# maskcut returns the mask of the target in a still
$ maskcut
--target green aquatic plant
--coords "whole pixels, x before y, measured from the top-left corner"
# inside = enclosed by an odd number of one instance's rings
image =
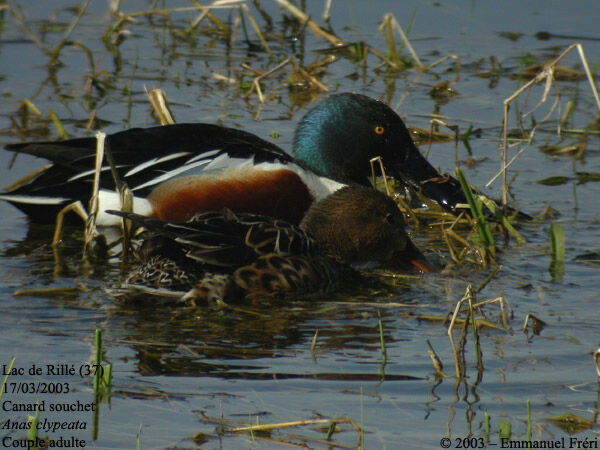
[[[478,197],[474,196],[470,186],[465,177],[461,169],[457,167],[455,170],[455,174],[461,185],[461,187],[467,199],[471,212],[472,217],[475,222],[483,246],[490,251],[493,258],[495,255],[495,245],[493,236],[483,213],[482,202]]]
[[[9,375],[11,372],[13,367],[16,360],[16,358],[12,357],[11,361],[6,371],[6,374],[0,387],[0,402],[1,402],[3,394],[5,391],[7,382]]]

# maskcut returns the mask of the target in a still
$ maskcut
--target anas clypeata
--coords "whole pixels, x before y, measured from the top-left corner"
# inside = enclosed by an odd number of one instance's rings
[[[313,201],[318,201],[346,184],[369,185],[370,159],[381,155],[387,174],[411,184],[449,210],[465,201],[459,183],[451,177],[442,177],[423,157],[414,144],[401,118],[385,104],[359,94],[343,93],[328,96],[306,113],[299,123],[295,133],[292,157],[275,145],[247,132],[208,124],[180,124],[148,128],[136,128],[112,134],[107,137],[119,175],[134,193],[134,212],[172,222],[182,222],[201,211],[217,211],[225,207],[234,211],[263,214],[297,224]],[[94,138],[80,138],[57,142],[24,143],[5,146],[10,151],[34,155],[48,160],[52,163],[42,172],[0,196],[20,209],[34,222],[52,222],[63,207],[75,201],[87,205],[91,190],[96,143]],[[121,209],[110,169],[107,164],[102,169],[98,225],[118,225],[118,219],[103,212],[108,209]]]
[[[361,186],[346,186],[310,207],[299,227],[284,221],[256,214],[236,213],[226,209],[221,212],[209,212],[196,215],[184,223],[170,223],[132,213],[109,212],[128,219],[150,231],[152,235],[143,241],[136,253],[141,264],[118,290],[119,292],[158,293],[168,291],[179,291],[183,300],[258,300],[263,298],[307,296],[327,292],[341,280],[357,275],[349,264],[378,262],[391,269],[430,272],[436,270],[410,240],[406,233],[402,215],[394,201],[379,191]]]

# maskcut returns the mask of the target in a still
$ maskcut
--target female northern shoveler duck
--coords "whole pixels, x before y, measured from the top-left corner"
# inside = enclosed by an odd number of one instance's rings
[[[217,211],[225,207],[237,212],[257,213],[298,223],[310,205],[347,184],[369,185],[370,160],[380,155],[388,175],[408,182],[449,210],[465,201],[459,183],[451,177],[442,177],[420,154],[400,117],[385,104],[358,94],[344,93],[328,96],[305,115],[297,126],[292,157],[275,145],[247,132],[208,124],[180,124],[142,129],[130,129],[107,137],[119,175],[134,192],[134,212],[172,222],[181,222],[202,211]],[[52,222],[61,208],[77,200],[86,205],[91,193],[96,142],[94,138],[80,138],[59,142],[26,143],[8,145],[5,149],[19,153],[26,153],[50,160],[52,164],[31,179],[0,196],[22,210],[34,222]],[[102,167],[99,225],[117,225],[117,218],[103,213],[108,209],[120,209],[109,165]]]
[[[375,189],[358,186],[346,186],[311,207],[298,227],[287,222],[261,215],[241,213],[236,214],[229,210],[198,214],[185,223],[170,223],[132,213],[110,212],[129,219],[153,233],[138,249],[137,254],[141,264],[127,279],[119,292],[158,293],[166,291],[179,291],[183,300],[257,300],[274,296],[293,297],[322,293],[332,288],[342,279],[356,274],[348,264],[370,262],[379,262],[394,270],[409,269],[413,271],[430,272],[436,270],[414,245],[405,232],[402,214],[393,200]]]

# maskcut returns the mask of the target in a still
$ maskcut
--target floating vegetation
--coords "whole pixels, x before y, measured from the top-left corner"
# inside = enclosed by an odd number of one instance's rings
[[[563,66],[555,65],[553,68],[553,75],[555,80],[560,81],[576,81],[581,80],[586,78],[586,73],[568,68]],[[531,79],[536,77],[547,68],[544,64],[537,64],[525,68],[518,76],[527,79]]]
[[[569,182],[570,178],[565,176],[551,176],[553,177],[548,177],[544,179],[540,180],[537,181],[538,184],[549,186],[557,186],[561,185],[566,184]]]
[[[570,413],[560,416],[554,416],[545,418],[544,420],[549,422],[553,425],[562,430],[567,434],[572,435],[583,431],[592,429],[595,425],[594,423]]]
[[[156,1],[145,11],[127,11],[127,2],[112,1],[108,21],[93,18],[101,34],[92,39],[77,33],[91,3],[87,0],[71,11],[70,23],[52,22],[40,26],[13,4],[0,5],[4,20],[12,17],[26,39],[42,51],[40,64],[47,65],[47,78],[29,98],[7,98],[5,135],[7,141],[64,139],[105,127],[129,127],[147,123],[173,124],[200,99],[200,114],[211,110],[213,121],[239,128],[247,118],[264,119],[263,135],[287,144],[292,138],[286,126],[324,94],[349,89],[368,92],[405,114],[413,108],[401,105],[414,92],[433,105],[431,114],[409,115],[410,134],[428,156],[435,145],[455,158],[456,172],[468,202],[451,214],[424,198],[422,193],[386,176],[381,158],[370,161],[374,186],[395,198],[412,232],[423,240],[445,268],[442,274],[423,278],[372,272],[360,293],[344,291],[318,301],[273,307],[218,304],[208,310],[176,308],[156,303],[142,292],[145,305],[102,304],[97,316],[111,321],[71,319],[82,326],[123,326],[115,343],[131,351],[119,360],[144,379],[137,387],[122,379],[112,380],[112,366],[103,359],[101,330],[96,331],[94,395],[97,404],[110,402],[113,396],[159,403],[205,395],[198,420],[217,429],[199,431],[189,439],[197,446],[224,437],[284,446],[362,448],[373,435],[364,424],[370,398],[382,404],[390,400],[380,383],[408,382],[432,385],[427,411],[441,411],[449,389],[434,391],[440,383],[456,382],[447,433],[484,436],[487,443],[516,433],[531,441],[533,432],[553,434],[532,421],[531,404],[527,399],[525,421],[519,405],[519,420],[490,420],[490,393],[476,387],[490,372],[502,379],[505,369],[530,363],[503,357],[503,346],[511,332],[512,313],[503,290],[511,283],[541,301],[526,315],[522,329],[535,364],[554,365],[556,360],[538,355],[537,341],[578,340],[574,333],[559,337],[543,301],[548,289],[569,289],[534,280],[507,264],[513,252],[523,252],[525,258],[540,259],[544,276],[549,255],[551,280],[558,281],[564,276],[565,228],[552,222],[549,242],[532,237],[531,229],[546,230],[546,221],[558,215],[562,205],[550,198],[539,222],[531,222],[516,210],[511,175],[532,170],[518,158],[534,142],[540,158],[579,166],[595,157],[598,118],[582,126],[577,113],[600,105],[593,78],[581,45],[544,49],[550,57],[525,54],[516,68],[511,60],[490,55],[475,61],[462,61],[454,54],[421,53],[409,38],[418,15],[414,12],[404,29],[393,14],[382,14],[378,30],[366,33],[351,26],[335,30],[328,22],[332,1],[326,2],[323,17],[300,10],[305,2],[277,1],[274,14],[263,2],[229,1],[169,8]],[[110,144],[99,133],[94,184],[90,184],[90,216],[76,203],[57,219],[54,254],[41,263],[64,267],[58,248],[77,243],[77,267],[67,271],[55,270],[40,282],[42,289],[11,288],[22,303],[44,299],[60,303],[71,296],[92,297],[100,292],[76,281],[65,288],[51,283],[75,276],[90,280],[107,265],[112,271],[101,280],[108,283],[117,277],[116,258],[104,259],[98,255],[123,249],[123,271],[133,229],[125,220],[123,238],[105,245],[93,221],[96,204],[102,165],[112,166]],[[340,414],[299,411],[299,420],[264,422],[262,411],[231,412],[249,400],[238,393],[201,390],[181,393],[178,376],[240,381],[253,380],[281,387],[287,378],[323,383],[344,394],[360,395],[360,423],[355,422],[359,407],[340,404]],[[504,101],[504,118],[487,122],[471,117],[448,117],[439,110],[471,93],[463,83],[465,73],[487,79],[477,81],[491,89],[511,79],[516,91]],[[502,177],[502,200],[497,202],[474,189],[468,182],[488,170],[497,133],[501,132],[500,169],[487,186]],[[543,186],[577,186],[600,181],[591,164],[589,170],[535,172],[531,181]],[[544,419],[567,434],[593,429],[595,423],[570,414]],[[73,210],[87,222],[85,237],[62,232]],[[329,373],[322,368],[356,357],[365,371]],[[159,54],[133,56],[129,48],[151,35]],[[588,270],[598,270],[600,255],[594,247],[574,258]],[[315,370],[276,365],[279,357],[286,361],[303,354]],[[451,428],[455,403],[461,401],[468,429]],[[409,354],[425,371],[404,375],[403,357]],[[123,210],[131,210],[132,195],[125,184],[118,187]],[[64,83],[66,70],[59,70],[74,54],[82,60]],[[500,280],[502,297],[479,301],[482,289],[496,290]],[[476,141],[482,137],[490,141],[490,154],[480,154]],[[416,356],[397,343],[420,343],[424,346]],[[566,55],[577,48],[579,58],[572,68],[565,66]],[[322,387],[292,387],[303,397]],[[501,35],[512,42],[521,39],[519,32],[506,32]],[[536,85],[542,92],[539,101],[529,106]],[[44,167],[16,183],[25,183],[43,173]],[[595,351],[594,364],[600,378],[600,351]],[[407,328],[389,326],[392,319],[409,323]],[[437,289],[445,295],[429,298],[427,289]],[[141,448],[142,424],[137,429],[136,448]],[[157,436],[144,427],[144,441]],[[284,370],[265,370],[263,361]],[[306,40],[318,42],[319,50],[305,45]],[[36,243],[36,250],[45,258],[44,245]],[[49,320],[40,319],[35,326],[48,327]],[[518,324],[527,312],[520,304]],[[68,318],[51,318],[62,326]],[[378,388],[363,391],[363,382]],[[572,83],[559,91],[557,82]],[[241,415],[243,422],[223,418]],[[347,389],[341,383],[362,384]],[[171,391],[152,385],[165,383]],[[447,371],[450,358],[456,370]],[[97,438],[99,415],[94,417]],[[13,254],[26,254],[20,246]]]
[[[527,335],[531,338],[535,335],[539,335],[540,333],[547,324],[545,322],[534,315],[529,313],[526,316],[522,329],[523,333]],[[528,335],[527,332],[531,327],[531,335]]]
[[[491,300],[476,302],[476,298],[471,285],[469,285],[462,299],[458,301],[450,320],[447,333],[450,341],[454,358],[457,383],[466,375],[466,363],[464,358],[467,339],[467,327],[471,324],[471,329],[475,353],[476,355],[478,380],[481,379],[483,371],[483,362],[482,353],[480,345],[479,330],[483,325],[488,325],[489,322],[475,319],[475,312],[486,305],[495,304],[499,305],[501,313],[502,327],[495,325],[490,325],[494,328],[500,329],[509,332],[508,325],[508,308],[504,299],[501,297]],[[455,326],[462,324],[461,336],[457,346],[454,339],[453,334]],[[467,315],[462,322],[458,320],[458,315],[463,312]],[[466,308],[462,308],[466,302]]]
[[[363,449],[363,438],[362,427],[352,420],[348,418],[328,419],[313,419],[267,424],[252,424],[241,426],[237,423],[230,420],[218,419],[204,416],[200,416],[200,421],[219,425],[220,433],[225,434],[249,434],[253,440],[277,443],[281,445],[290,445],[295,446],[300,444],[306,445],[313,444],[329,446],[334,445],[339,448],[352,448]],[[316,426],[321,426],[320,431],[325,434],[324,439],[317,439],[296,434],[284,434],[282,432],[286,430],[290,428],[305,427],[313,427]],[[336,434],[346,433],[353,430],[357,436],[356,446],[350,447],[335,442],[332,438],[334,430]],[[210,437],[203,433],[199,433],[192,438],[196,443],[206,442]],[[347,425],[350,427],[343,427],[340,425]],[[275,434],[282,433],[281,437]]]

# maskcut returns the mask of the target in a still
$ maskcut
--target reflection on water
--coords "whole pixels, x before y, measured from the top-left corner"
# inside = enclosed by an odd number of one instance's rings
[[[512,310],[509,332],[483,327],[478,334],[483,358],[478,366],[471,330],[465,326],[465,377],[457,382],[446,320],[468,285],[480,286],[491,272],[466,264],[445,274],[413,279],[368,277],[362,283],[316,301],[266,305],[183,309],[153,302],[137,305],[115,303],[106,291],[128,272],[115,259],[81,259],[82,229],[70,226],[59,249],[50,247],[52,227],[29,226],[15,209],[0,203],[0,324],[0,364],[7,364],[13,354],[20,365],[65,363],[79,365],[92,359],[94,329],[104,330],[106,358],[115,366],[111,403],[100,405],[98,448],[133,448],[140,424],[142,447],[204,446],[279,448],[276,439],[315,446],[328,439],[328,428],[315,425],[256,436],[223,434],[224,425],[348,417],[365,427],[366,448],[438,448],[441,437],[486,436],[486,413],[490,421],[489,442],[497,443],[500,420],[510,422],[514,439],[526,437],[526,400],[530,400],[534,439],[553,439],[571,432],[560,419],[568,413],[595,423],[599,390],[590,354],[597,346],[600,320],[597,314],[598,267],[593,256],[600,252],[597,202],[600,167],[595,105],[586,82],[575,77],[560,83],[559,115],[537,133],[533,144],[514,164],[510,191],[519,206],[536,217],[549,205],[548,219],[519,226],[528,244],[520,246],[498,240],[501,269],[476,298],[481,301],[503,296]],[[261,87],[267,101],[262,105],[255,93],[247,97],[257,70],[264,74],[290,55],[331,91],[355,91],[383,99],[405,116],[408,125],[427,130],[431,113],[436,113],[468,135],[458,149],[458,160],[475,162],[464,170],[472,184],[482,187],[499,171],[497,145],[504,101],[530,76],[529,69],[557,56],[572,41],[563,36],[598,34],[593,4],[573,8],[562,2],[545,2],[543,7],[507,1],[502,11],[481,2],[433,5],[407,2],[401,7],[375,1],[368,5],[333,3],[331,28],[349,42],[362,41],[382,55],[388,50],[377,30],[384,12],[393,12],[402,27],[408,23],[405,11],[416,17],[409,37],[424,64],[451,53],[462,60],[459,74],[454,64],[423,72],[381,66],[381,58],[354,45],[337,52],[275,6],[264,2],[265,12],[275,19],[270,23],[251,5],[252,15],[264,29],[271,57],[237,10],[214,12],[227,27],[238,26],[235,36],[202,21],[194,33],[185,33],[197,12],[135,17],[136,21],[114,27],[118,20],[103,2],[92,2],[71,36],[55,62],[42,47],[55,48],[77,12],[56,2],[42,2],[32,10],[24,1],[21,23],[0,6],[0,135],[4,143],[59,137],[52,111],[71,138],[98,129],[113,133],[126,127],[155,125],[144,89],[163,87],[177,122],[203,121],[244,128],[290,149],[295,121],[323,92],[306,88],[306,80],[289,66],[264,78]],[[74,390],[67,397],[15,394],[10,401],[92,401],[90,379],[25,377],[22,381],[68,381]],[[45,162],[0,151],[1,176],[9,185]],[[449,255],[437,224],[427,229],[410,226],[418,245],[448,263]],[[565,229],[566,257],[559,270],[550,269],[548,220],[561,222]],[[454,143],[432,145],[430,160],[445,171],[452,171]],[[342,423],[330,438],[337,444],[356,446],[356,430]],[[510,124],[512,136],[522,136],[547,110]],[[592,68],[600,61],[599,42],[590,39],[583,45]],[[521,331],[528,313],[545,323],[537,333]],[[481,318],[499,325],[499,307],[490,305]],[[437,376],[428,352],[433,349],[441,361],[445,377]],[[148,10],[148,1],[126,1],[127,12]],[[435,86],[450,87],[458,96],[430,96]],[[569,55],[560,65],[580,71],[578,57]],[[321,24],[321,4],[308,5],[311,18]],[[1,419],[24,420],[25,413],[1,411]],[[539,41],[534,33],[548,30],[550,41]],[[529,111],[538,100],[528,99],[518,108]],[[54,418],[74,421],[75,413]],[[11,429],[10,436],[21,437],[25,432]],[[454,335],[458,341],[464,329],[461,324]],[[77,436],[90,440],[89,428]],[[560,184],[536,183],[560,178]],[[594,438],[588,430],[575,436]],[[494,185],[485,194],[498,195]]]
[[[24,320],[30,324],[25,355],[44,360],[48,350],[40,352],[49,339],[64,358],[87,359],[91,350],[80,342],[92,341],[90,330],[99,325],[106,334],[107,357],[116,367],[112,407],[101,406],[100,429],[109,433],[108,443],[130,422],[129,434],[133,437],[131,418],[140,407],[159,424],[165,420],[165,410],[202,410],[201,419],[187,418],[188,435],[200,430],[212,437],[215,431],[208,418],[218,420],[221,410],[233,420],[266,413],[265,422],[293,420],[298,411],[324,413],[327,401],[340,405],[334,409],[357,419],[361,403],[374,416],[373,429],[387,430],[380,439],[391,443],[412,432],[397,428],[397,424],[414,420],[414,415],[403,416],[405,411],[417,411],[429,433],[439,433],[449,423],[461,432],[483,433],[483,410],[495,417],[522,415],[523,399],[542,389],[557,402],[584,399],[592,386],[583,386],[577,395],[557,388],[573,376],[572,364],[578,357],[555,343],[572,339],[556,333],[556,322],[548,320],[549,341],[544,330],[525,345],[519,335],[517,319],[512,321],[513,335],[498,331],[481,331],[484,372],[478,372],[470,343],[466,345],[467,378],[456,386],[452,379],[453,365],[444,327],[426,316],[444,317],[462,295],[466,283],[455,276],[436,275],[418,280],[389,280],[383,283],[378,277],[366,279],[359,291],[344,292],[316,301],[257,307],[243,305],[227,308],[185,309],[153,304],[114,304],[103,290],[129,270],[112,261],[81,262],[81,238],[67,239],[57,256],[47,244],[48,227],[31,226],[27,238],[9,244],[1,257],[13,264],[13,273],[32,287],[71,287],[83,281],[87,290],[8,297],[2,312],[17,317],[16,312],[25,305],[33,314]],[[562,290],[531,288],[532,275],[498,276],[495,288],[510,292],[509,299],[518,316],[522,307],[515,295],[523,301],[541,291],[554,298]],[[445,378],[437,378],[427,356],[427,338],[444,363]],[[380,316],[386,352],[384,363],[378,322]],[[198,396],[207,396],[200,408],[194,399]],[[487,273],[469,279],[481,283]],[[556,408],[546,404],[544,409],[553,414]],[[544,260],[540,258],[538,270],[543,271]],[[489,400],[500,396],[502,404]],[[154,404],[148,411],[144,401]],[[548,319],[542,308],[537,313]],[[157,406],[166,400],[170,406]],[[534,346],[535,357],[528,356]],[[180,421],[176,413],[171,420]]]

